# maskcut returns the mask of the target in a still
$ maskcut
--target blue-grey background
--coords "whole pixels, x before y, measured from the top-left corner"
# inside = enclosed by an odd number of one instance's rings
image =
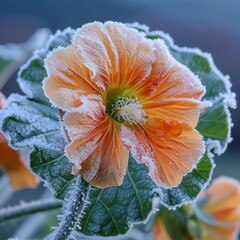
[[[58,29],[63,29],[69,26],[73,28],[79,27],[85,23],[95,21],[103,21],[110,20],[128,23],[137,22],[148,25],[153,30],[162,30],[170,34],[173,38],[176,44],[180,46],[197,47],[204,51],[211,53],[218,68],[225,74],[229,74],[233,85],[232,90],[237,93],[239,102],[240,98],[240,1],[238,0],[6,0],[8,1],[0,0],[0,44],[11,42],[16,43],[23,42],[28,39],[35,30],[42,27],[48,27],[54,32]],[[219,158],[215,158],[217,165],[214,175],[226,175],[233,176],[240,179],[240,111],[235,109],[232,113],[234,125],[233,132],[234,141],[230,145],[226,153]],[[40,195],[25,190],[16,194],[10,203],[17,203],[20,198],[36,198]],[[16,74],[6,85],[3,91],[7,96],[12,92],[20,91],[16,83]],[[2,235],[0,231],[0,240]]]

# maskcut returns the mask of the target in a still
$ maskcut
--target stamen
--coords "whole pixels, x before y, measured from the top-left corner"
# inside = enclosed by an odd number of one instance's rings
[[[146,114],[142,108],[142,104],[135,98],[119,97],[118,98],[119,100],[112,104],[112,109],[111,114],[121,122],[122,121],[127,121],[130,123],[141,123],[146,121]]]

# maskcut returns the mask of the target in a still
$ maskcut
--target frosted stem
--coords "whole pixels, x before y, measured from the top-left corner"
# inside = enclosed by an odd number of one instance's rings
[[[64,212],[61,221],[59,225],[50,236],[49,236],[45,239],[52,240],[65,240],[69,239],[73,231],[76,227],[80,218],[83,213],[84,207],[86,203],[89,188],[89,184],[84,181],[79,174],[77,177],[76,183],[73,190],[70,195],[70,197],[63,211]]]
[[[43,200],[33,201],[29,203],[23,203],[19,205],[2,209],[0,211],[0,223],[17,218],[22,217],[24,217],[32,214],[45,212],[50,210],[59,209],[62,205],[63,204],[59,201],[54,199],[47,199]]]

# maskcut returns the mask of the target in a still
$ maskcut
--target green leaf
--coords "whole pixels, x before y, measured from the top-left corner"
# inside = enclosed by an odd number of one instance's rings
[[[219,146],[217,150],[218,153],[221,148],[221,152],[225,150],[230,137],[229,136],[230,132],[230,128],[231,126],[229,125],[231,120],[229,118],[230,115],[228,109],[226,109],[226,105],[224,101],[224,99],[219,99],[212,105],[214,106],[210,107],[204,111],[201,115],[197,128],[198,131],[203,135],[207,145],[213,144],[215,140],[216,142],[220,144],[220,148]],[[216,145],[215,143],[214,146]]]
[[[179,206],[189,203],[195,200],[202,189],[204,189],[208,183],[211,177],[212,172],[214,165],[212,161],[208,156],[209,155],[205,154],[200,161],[195,169],[190,173],[185,176],[179,186],[171,189],[155,189],[155,192],[159,194],[161,204],[166,207],[170,209],[174,209]]]
[[[166,229],[168,233],[172,240],[182,240],[197,239],[201,239],[201,227],[199,223],[194,214],[192,214],[192,207],[193,206],[189,205],[177,209],[175,210],[170,210],[164,207],[161,207],[160,211],[158,212],[156,216],[156,221],[159,217],[162,222],[163,222]]]
[[[18,80],[19,85],[22,91],[30,98],[34,99],[39,102],[42,102],[48,104],[49,102],[47,98],[44,94],[44,92],[42,88],[42,82],[43,80],[47,75],[46,71],[44,67],[44,63],[43,60],[46,55],[46,53],[41,53],[43,54],[36,54],[31,58],[29,60],[26,65],[22,65],[24,66],[20,69]]]
[[[28,57],[30,57],[33,51],[45,45],[48,37],[49,37],[50,31],[47,29],[39,29],[39,30],[35,32],[33,36],[25,43],[19,44],[10,44],[0,45],[0,90],[10,77]]]
[[[51,51],[56,48],[60,46],[63,47],[67,47],[71,42],[73,33],[76,31],[70,28],[66,28],[64,31],[60,31],[58,30],[54,36],[49,40],[47,48],[47,52]]]
[[[109,236],[123,234],[127,232],[131,223],[141,222],[146,220],[152,209],[152,198],[153,196],[152,191],[155,185],[149,177],[147,167],[144,165],[137,164],[135,160],[130,155],[128,169],[122,185],[118,187],[114,187],[103,189],[92,188],[90,192],[88,201],[91,203],[85,207],[83,216],[80,223],[80,232],[86,235],[90,235]]]
[[[4,117],[2,124],[2,129],[5,135],[13,147],[19,149],[26,149],[30,151],[30,163],[31,169],[43,179],[53,191],[56,197],[60,198],[64,198],[66,193],[68,191],[73,180],[73,176],[71,174],[71,164],[64,154],[64,150],[66,143],[60,130],[60,126],[58,116],[58,111],[49,105],[45,105],[34,100],[27,99],[26,97],[14,94],[8,100],[8,105],[2,113]]]
[[[109,240],[141,240],[152,239],[152,235],[150,231],[150,233],[145,233],[140,230],[136,229],[137,228],[132,228],[127,234],[123,235],[122,235],[111,237],[106,238]],[[82,240],[89,240],[89,239],[93,240],[97,240],[102,239],[97,236],[93,236],[90,238],[86,236],[87,237],[81,236],[79,236],[79,238]],[[76,235],[76,240],[77,239],[78,235]]]

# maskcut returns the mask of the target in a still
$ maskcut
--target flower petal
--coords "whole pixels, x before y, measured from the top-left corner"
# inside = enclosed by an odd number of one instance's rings
[[[152,119],[151,123],[148,122],[145,126],[140,127],[134,126],[126,127],[128,126],[122,126],[121,131],[121,137],[125,145],[129,147],[132,152],[135,159],[140,163],[145,163],[149,168],[149,174],[158,186],[166,188],[177,186],[181,181],[184,175],[190,172],[199,160],[204,151],[203,143],[200,135],[194,130],[186,125],[173,121],[168,122],[157,119]]]
[[[21,155],[18,151],[11,149],[8,145],[8,143],[4,136],[0,133],[0,166],[5,170],[9,177],[10,183],[14,189],[19,190],[25,188],[36,188],[38,184],[38,180],[25,165]]]
[[[201,110],[204,105],[200,101],[193,99],[186,99],[174,98],[176,99],[171,98],[173,99],[168,99],[157,102],[153,101],[152,103],[146,104],[143,107],[144,110],[146,114],[149,119],[155,118],[159,118],[163,121],[170,121],[170,120],[183,123],[195,128],[198,122],[199,117],[200,113]]]
[[[166,46],[162,40],[156,40],[154,43],[155,52],[154,50],[155,60],[152,69],[152,71],[146,81],[145,81],[138,87],[140,95],[145,96],[149,96],[147,100],[145,97],[144,101],[159,101],[163,99],[176,98],[187,98],[200,99],[204,95],[205,91],[205,87],[201,83],[199,79],[186,67],[175,60],[170,54]]]
[[[236,240],[237,238],[237,234],[238,232],[236,228],[229,228],[219,227],[211,226],[203,224],[202,225],[202,236],[201,240]]]
[[[240,228],[240,183],[235,180],[231,178],[224,177],[220,177],[213,181],[209,188],[201,194],[199,199],[206,198],[206,200],[201,208],[204,211],[211,215],[212,217],[218,221],[219,225],[228,226],[230,227],[237,226]]]
[[[64,123],[72,140],[72,141],[66,148],[66,152],[69,158],[74,164],[74,172],[78,171],[86,181],[97,187],[104,188],[112,186],[120,185],[126,172],[129,154],[127,149],[125,149],[120,139],[120,128],[111,118],[102,113],[102,116],[99,115],[93,118],[80,113],[68,113],[64,119]]]
[[[1,166],[5,170],[9,177],[10,183],[14,189],[19,190],[23,188],[36,188],[38,184],[38,180],[34,174],[26,167],[23,159],[21,153],[9,147],[8,143],[6,139],[2,133],[0,131],[0,168]],[[0,92],[0,111],[7,103],[7,102],[4,95]]]
[[[69,46],[68,48],[59,48],[53,51],[49,54],[45,60],[45,67],[48,73],[48,77],[44,81],[44,89],[45,93],[57,107],[59,107],[65,110],[69,110],[71,108],[75,108],[80,107],[82,103],[79,96],[90,94],[99,94],[100,90],[93,82],[89,81],[90,77],[90,73],[88,69],[81,63],[81,59],[79,58],[77,48],[73,46]]]
[[[0,92],[0,110],[4,109],[3,108],[7,103],[5,96]]]
[[[87,24],[78,30],[73,40],[73,44],[79,48],[79,54],[83,60],[83,64],[91,70],[92,74],[91,79],[99,86],[103,89],[105,89],[110,85],[120,88],[125,87],[130,85],[134,86],[142,82],[149,75],[154,58],[152,45],[150,41],[144,38],[143,34],[132,28],[128,28],[124,25],[119,23],[107,22],[104,24],[97,22]]]
[[[159,217],[153,227],[152,233],[153,235],[153,239],[156,240],[172,240],[172,239],[169,235],[163,222]]]

